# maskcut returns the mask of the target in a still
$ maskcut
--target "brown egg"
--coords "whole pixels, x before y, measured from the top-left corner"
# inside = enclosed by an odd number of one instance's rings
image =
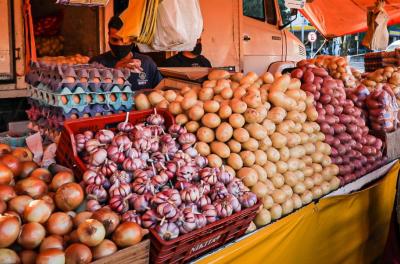
[[[95,77],[94,79],[93,77],[93,83],[100,83],[100,78]]]
[[[113,102],[115,102],[117,99],[116,95],[114,94],[110,94],[110,100]]]
[[[71,119],[78,119],[78,115],[76,114],[72,114],[71,117]]]
[[[99,102],[103,102],[105,100],[104,95],[100,94],[99,96],[98,94],[98,100]]]
[[[68,101],[68,98],[65,96],[61,96],[61,100],[62,104],[66,105]]]
[[[121,95],[121,99],[124,101],[127,101],[128,99],[128,98],[126,93],[122,93]]]
[[[75,104],[79,104],[80,102],[80,96],[78,95],[73,95],[73,100]]]
[[[91,103],[92,101],[92,96],[88,94],[87,96],[86,94],[86,101],[87,103]]]

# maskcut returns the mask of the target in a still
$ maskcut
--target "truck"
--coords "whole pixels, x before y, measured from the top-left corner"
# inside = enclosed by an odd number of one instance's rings
[[[306,57],[306,52],[304,44],[285,28],[288,11],[285,7],[284,0],[199,0],[204,22],[204,31],[202,36],[203,50],[203,55],[209,59],[214,67],[232,66],[236,71],[261,73],[267,71],[274,73],[289,68],[294,67],[296,63]],[[40,12],[49,8],[46,4],[56,6],[52,1],[36,0],[27,1],[23,0],[5,0],[0,2],[0,19],[2,26],[0,30],[1,37],[0,44],[0,98],[27,97],[26,87],[24,76],[26,72],[25,64],[25,48],[27,32],[25,25],[24,13],[26,9],[24,3],[30,2],[33,8],[36,3]],[[94,55],[108,50],[107,22],[114,14],[114,6],[123,1],[110,0],[107,6],[95,9],[82,7],[62,7],[67,14],[64,14],[65,23],[65,27],[79,36],[71,39],[68,35],[64,36],[65,42],[70,42],[81,49],[86,46],[96,47],[85,55]],[[172,55],[163,53],[162,56]]]

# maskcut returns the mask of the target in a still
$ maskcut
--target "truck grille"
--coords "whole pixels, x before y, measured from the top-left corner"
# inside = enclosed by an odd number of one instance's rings
[[[305,48],[301,45],[298,45],[299,51],[299,55],[304,56],[306,56],[306,52]]]

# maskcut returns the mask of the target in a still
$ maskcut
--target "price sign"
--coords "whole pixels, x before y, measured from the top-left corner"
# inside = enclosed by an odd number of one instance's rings
[[[306,1],[307,0],[285,0],[285,6],[290,9],[303,9],[305,5]]]
[[[317,34],[315,32],[312,32],[308,33],[308,41],[312,43],[314,43],[317,39]]]

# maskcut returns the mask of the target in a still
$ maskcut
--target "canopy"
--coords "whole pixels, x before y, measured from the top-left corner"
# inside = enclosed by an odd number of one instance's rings
[[[318,30],[321,34],[328,38],[333,37],[342,36],[347,34],[351,34],[367,30],[367,9],[375,4],[377,0],[314,0],[306,4],[304,9],[300,11]],[[400,0],[385,0],[385,9],[389,16],[390,16],[389,25],[400,23]]]

